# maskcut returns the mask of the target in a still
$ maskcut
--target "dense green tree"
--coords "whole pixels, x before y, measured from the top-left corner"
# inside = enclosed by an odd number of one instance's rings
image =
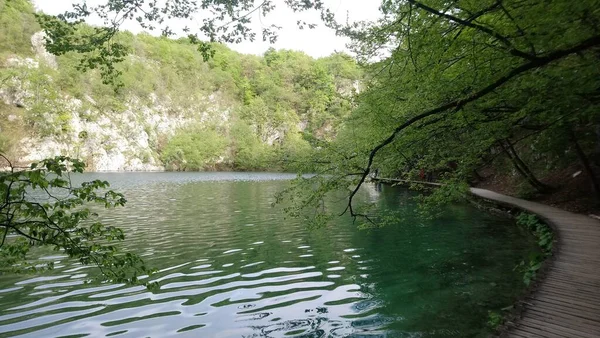
[[[398,3],[387,2],[383,8],[386,17],[376,26],[362,31],[357,46],[367,53],[392,43],[391,56],[372,66],[373,72],[378,72],[361,99],[361,106],[353,117],[353,132],[362,132],[369,129],[388,137],[376,137],[363,149],[369,157],[363,178],[375,167],[384,167],[388,174],[398,174],[408,167],[430,171],[452,171],[452,176],[469,179],[474,169],[500,152],[506,153],[517,169],[537,190],[547,190],[515,152],[515,145],[530,143],[525,152],[533,154],[532,158],[564,157],[573,158],[578,143],[571,132],[575,130],[584,132],[577,135],[585,144],[597,143],[593,132],[598,119],[595,96],[599,87],[597,49],[600,42],[597,32],[597,1],[583,1],[574,6],[568,1],[531,1],[524,3],[517,1],[458,1],[450,3],[438,1],[407,1]],[[588,155],[583,151],[578,156],[583,162]]]
[[[346,211],[355,216],[368,216],[353,206],[352,199],[369,175],[377,171],[380,175],[416,178],[421,173],[434,173],[438,178],[450,184],[427,198],[430,202],[446,202],[460,196],[478,168],[492,161],[505,158],[530,186],[543,194],[553,190],[537,177],[542,171],[562,168],[578,160],[588,175],[592,189],[600,196],[594,165],[598,158],[598,96],[599,80],[598,53],[600,45],[598,1],[509,1],[505,0],[407,1],[383,1],[381,9],[384,16],[378,23],[354,25],[343,30],[353,38],[354,48],[362,60],[380,59],[367,64],[369,80],[364,83],[365,89],[357,99],[358,106],[344,122],[336,140],[321,157],[322,171],[329,182],[344,182],[352,187]],[[312,189],[314,196],[304,201],[317,201],[326,190]]]
[[[161,153],[161,158],[168,168],[187,171],[202,170],[200,169],[213,167],[217,164],[219,159],[224,153],[227,145],[227,141],[218,130],[203,128],[197,125],[180,131],[172,138],[171,138]]]
[[[277,166],[275,158],[275,154],[273,148],[263,142],[250,125],[243,120],[235,121],[231,129],[231,142],[230,147],[232,154],[233,161],[232,166],[237,170],[272,170]]]

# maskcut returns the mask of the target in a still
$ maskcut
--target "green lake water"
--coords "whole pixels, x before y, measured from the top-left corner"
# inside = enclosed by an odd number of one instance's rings
[[[439,218],[429,221],[416,218],[410,193],[397,187],[368,185],[361,191],[358,202],[375,202],[380,216],[393,211],[403,214],[402,221],[376,230],[359,230],[349,217],[340,217],[328,228],[309,230],[299,219],[287,219],[280,208],[271,206],[275,193],[288,186],[293,175],[259,173],[116,173],[83,175],[84,180],[100,178],[111,182],[113,189],[126,193],[127,207],[103,212],[103,221],[123,228],[127,234],[126,247],[141,254],[150,265],[161,270],[151,278],[160,282],[160,289],[154,291],[119,284],[83,285],[84,279],[95,270],[66,259],[57,252],[44,258],[55,261],[55,270],[39,275],[0,275],[0,336],[43,337],[241,337],[351,337],[355,338],[422,337],[485,337],[488,310],[501,308],[513,303],[524,288],[521,275],[512,269],[535,248],[534,239],[510,220],[487,214],[469,205],[448,206]]]

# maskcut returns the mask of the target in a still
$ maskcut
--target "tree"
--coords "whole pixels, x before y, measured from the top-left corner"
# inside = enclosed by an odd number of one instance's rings
[[[163,36],[172,36],[177,33],[186,35],[196,45],[206,61],[216,53],[212,42],[238,43],[244,40],[254,41],[258,33],[251,28],[251,15],[257,12],[264,16],[276,9],[276,2],[272,0],[204,0],[200,1],[182,0],[169,0],[165,1],[153,0],[106,0],[95,7],[85,4],[74,4],[72,10],[56,17],[42,14],[38,15],[38,21],[47,34],[47,50],[58,56],[71,51],[83,54],[79,69],[100,69],[104,80],[108,83],[119,84],[117,80],[120,71],[115,68],[115,64],[124,60],[127,53],[126,46],[113,39],[124,22],[135,21],[146,30],[160,30]],[[324,23],[331,27],[336,27],[334,13],[325,7],[323,0],[285,0],[285,5],[297,12],[312,10],[318,11]],[[170,21],[191,21],[197,16],[203,16],[204,13],[211,13],[201,21],[202,23],[196,32],[186,26],[178,30],[170,25]],[[82,33],[81,28],[85,19],[93,15],[104,21],[104,27],[91,27],[91,32]],[[275,42],[278,36],[277,32],[280,27],[272,25],[262,28],[260,33],[264,41]],[[317,25],[299,20],[298,24],[301,28],[306,27],[313,28]]]
[[[207,168],[213,168],[219,164],[219,160],[224,154],[227,141],[217,130],[211,129],[203,129],[200,127],[192,127],[179,131],[171,138],[162,151],[161,158],[168,168],[179,170],[201,170]]]
[[[374,78],[360,100],[361,106],[354,114],[353,132],[388,135],[384,137],[373,137],[365,148],[366,161],[356,182],[359,187],[374,167],[384,167],[388,173],[409,166],[430,171],[446,171],[447,176],[467,180],[475,168],[495,155],[503,143],[530,183],[543,191],[543,186],[519,159],[513,146],[524,140],[546,140],[573,128],[590,130],[598,121],[596,96],[599,87],[597,54],[600,41],[597,30],[599,16],[594,12],[597,1],[581,1],[574,8],[569,1],[530,1],[525,4],[519,1],[407,1],[385,3],[381,10],[386,16],[377,24],[354,33],[357,50],[368,56],[391,45],[391,56],[371,67]],[[573,144],[566,142],[540,152],[532,149],[522,150],[536,153],[534,158],[548,157],[556,153],[568,154]],[[357,190],[352,190],[348,211],[353,214],[351,200]],[[454,163],[458,166],[450,171],[448,163]],[[581,136],[587,139],[591,136],[589,132]]]
[[[384,1],[381,8],[384,17],[376,23],[355,25],[343,28],[344,32],[353,38],[353,47],[367,67],[369,81],[364,82],[365,90],[357,97],[358,106],[344,123],[335,142],[322,157],[322,173],[329,175],[314,180],[342,181],[351,187],[345,212],[355,217],[369,215],[353,206],[353,198],[373,170],[377,168],[380,174],[409,177],[421,171],[433,172],[452,186],[436,191],[430,201],[447,201],[462,195],[451,193],[452,188],[460,192],[472,178],[474,169],[499,157],[507,156],[528,183],[543,193],[550,189],[533,173],[538,169],[554,165],[559,158],[569,163],[579,157],[592,181],[598,180],[588,157],[598,158],[596,129],[600,118],[598,107],[599,74],[598,55],[600,46],[598,1],[579,1],[576,7],[568,0],[540,1],[519,1],[501,0],[475,1],[407,0],[403,1]],[[377,62],[367,63],[376,55],[384,56]],[[323,189],[313,189],[313,194],[325,194]],[[313,201],[321,196],[314,196],[305,200]]]
[[[77,186],[71,183],[69,172],[81,173],[84,169],[84,162],[66,157],[58,157],[31,164],[29,169],[16,169],[5,156],[0,153],[0,157],[9,166],[10,171],[0,172],[0,271],[19,272],[36,271],[53,267],[51,263],[43,264],[30,258],[30,251],[36,247],[49,247],[56,251],[60,251],[83,264],[91,264],[97,266],[103,274],[97,278],[117,282],[140,283],[139,276],[153,273],[138,255],[122,251],[117,243],[125,239],[124,230],[103,224],[97,220],[98,216],[89,205],[98,204],[106,208],[121,207],[127,202],[122,194],[106,189],[110,186],[107,181],[94,180]]]

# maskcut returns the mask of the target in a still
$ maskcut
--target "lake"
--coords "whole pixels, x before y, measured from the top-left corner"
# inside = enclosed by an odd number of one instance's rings
[[[475,337],[487,335],[488,310],[505,307],[513,303],[523,290],[522,276],[513,268],[536,249],[535,239],[511,220],[485,213],[468,204],[447,206],[439,218],[426,220],[417,217],[411,192],[398,187],[367,185],[360,192],[357,202],[374,202],[376,206],[373,212],[382,215],[400,213],[401,219],[379,229],[359,230],[350,217],[338,217],[330,227],[309,230],[301,219],[287,217],[279,206],[272,207],[275,194],[288,186],[294,175],[262,173],[108,173],[83,175],[76,178],[110,180],[113,189],[124,193],[128,200],[127,207],[103,211],[100,219],[127,231],[125,247],[142,255],[149,265],[161,270],[150,278],[160,282],[160,289],[154,290],[117,284],[83,284],[85,278],[96,270],[66,259],[58,251],[44,258],[55,262],[55,270],[38,275],[0,275],[0,336],[39,337],[305,337],[379,337]]]

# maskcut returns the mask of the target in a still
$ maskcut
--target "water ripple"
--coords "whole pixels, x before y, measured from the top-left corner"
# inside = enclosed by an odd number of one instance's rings
[[[445,282],[446,273],[434,274],[431,269],[464,268],[462,260],[448,261],[446,265],[432,263],[450,249],[436,243],[439,234],[413,234],[409,237],[428,236],[427,248],[437,245],[436,250],[422,251],[406,242],[406,235],[398,228],[370,233],[358,232],[350,219],[340,219],[336,227],[308,231],[299,220],[285,219],[280,209],[270,207],[273,197],[295,175],[243,173],[154,173],[87,175],[78,179],[107,179],[117,189],[125,193],[129,201],[126,208],[111,210],[102,221],[124,228],[128,235],[124,247],[142,254],[149,265],[160,269],[149,279],[160,284],[159,288],[151,291],[143,287],[118,284],[88,285],[83,281],[98,272],[60,255],[48,254],[43,258],[56,262],[57,269],[43,276],[0,277],[0,336],[55,337],[68,335],[98,337],[304,337],[396,337],[392,326],[407,323],[418,329],[413,332],[405,330],[398,337],[427,336],[415,316],[433,317],[436,323],[443,321],[437,315],[426,312],[432,305],[431,295],[444,304],[465,304],[469,300],[450,298],[458,294],[470,294],[486,300],[498,298],[496,294],[481,298],[482,291],[466,293],[433,291],[444,283],[456,288],[457,283]],[[486,266],[482,252],[492,252],[489,241],[478,255],[471,249],[469,266]],[[419,251],[420,259],[404,258],[411,250]],[[425,305],[420,308],[410,300],[417,300]],[[465,250],[457,248],[455,256],[464,254]],[[450,316],[450,326],[460,321]],[[430,231],[428,227],[419,227],[420,231]]]

